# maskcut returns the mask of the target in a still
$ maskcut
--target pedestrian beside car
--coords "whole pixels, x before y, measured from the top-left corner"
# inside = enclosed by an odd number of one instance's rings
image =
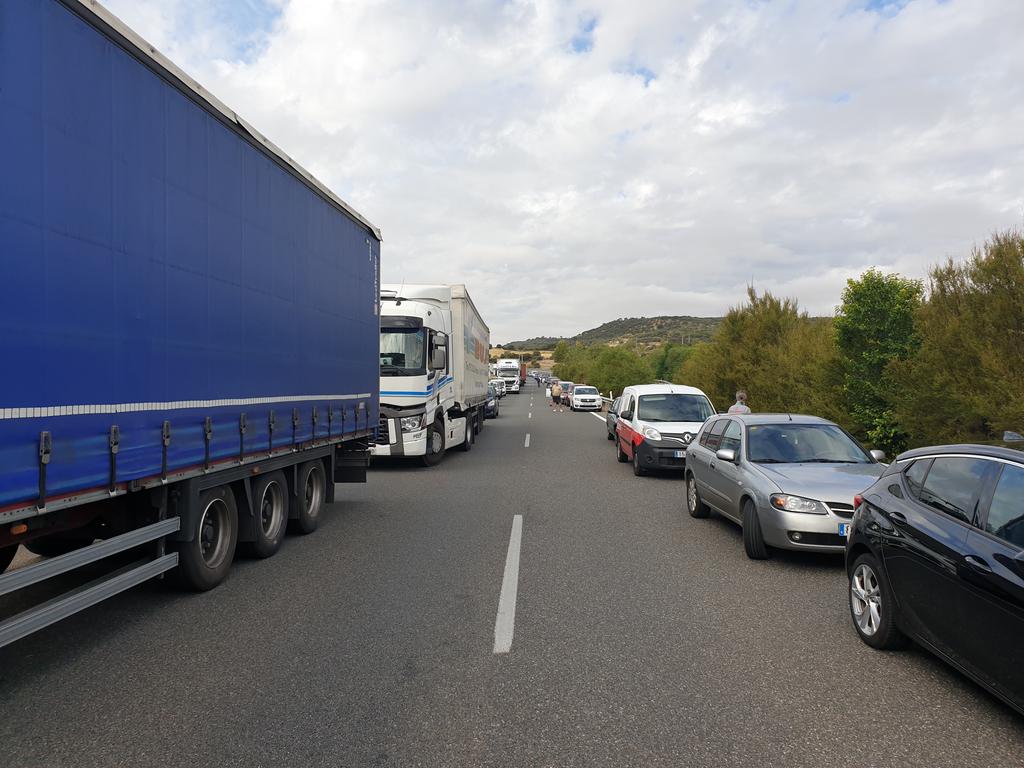
[[[728,414],[750,414],[751,410],[747,404],[747,394],[745,390],[740,390],[735,393],[736,401],[728,410]]]
[[[559,382],[555,382],[551,388],[550,392],[551,396],[551,405],[553,409],[559,406],[562,394],[562,388]]]

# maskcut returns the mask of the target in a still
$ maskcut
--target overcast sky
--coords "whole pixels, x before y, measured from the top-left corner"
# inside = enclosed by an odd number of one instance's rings
[[[811,314],[831,314],[846,280],[873,266],[920,278],[935,261],[963,257],[995,229],[1021,226],[1024,209],[1024,3],[1019,0],[776,0],[592,0],[462,0],[104,0],[108,7],[382,229],[384,282],[465,282],[498,343],[540,334],[570,335],[620,317],[666,314],[719,315],[743,299],[746,284],[796,298]]]

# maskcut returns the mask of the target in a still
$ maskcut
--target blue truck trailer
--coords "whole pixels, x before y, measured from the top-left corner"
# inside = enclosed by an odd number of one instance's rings
[[[274,554],[287,528],[310,533],[339,482],[365,482],[368,448],[378,425],[379,230],[93,0],[3,0],[0,4],[0,261],[0,573],[0,593],[18,607],[12,615],[0,615],[0,647],[145,580],[169,573],[188,589],[209,590],[226,577],[237,547],[261,558]],[[97,580],[27,608],[13,597],[65,573],[110,558],[119,565]],[[45,558],[7,571],[20,545]]]

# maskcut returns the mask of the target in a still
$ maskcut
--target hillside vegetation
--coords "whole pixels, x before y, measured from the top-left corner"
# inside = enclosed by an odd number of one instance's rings
[[[722,318],[682,316],[660,316],[648,318],[622,318],[608,322],[572,337],[536,337],[503,345],[504,350],[553,350],[559,342],[639,347],[649,349],[671,343],[689,345],[710,341],[721,322]]]

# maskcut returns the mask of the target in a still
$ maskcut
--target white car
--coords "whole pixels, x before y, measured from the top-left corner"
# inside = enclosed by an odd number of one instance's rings
[[[503,397],[506,393],[506,383],[504,379],[500,378],[494,378],[489,380],[489,384],[493,385],[495,387],[497,394],[499,398]]]
[[[585,385],[576,385],[573,389],[571,394],[570,407],[572,411],[583,410],[600,410],[602,406],[602,399],[600,394],[596,387]]]
[[[616,422],[616,454],[619,462],[632,462],[635,475],[643,475],[654,469],[684,469],[686,461],[686,451],[705,421],[716,413],[711,401],[703,391],[694,387],[670,384],[652,384],[626,387],[621,395]]]

